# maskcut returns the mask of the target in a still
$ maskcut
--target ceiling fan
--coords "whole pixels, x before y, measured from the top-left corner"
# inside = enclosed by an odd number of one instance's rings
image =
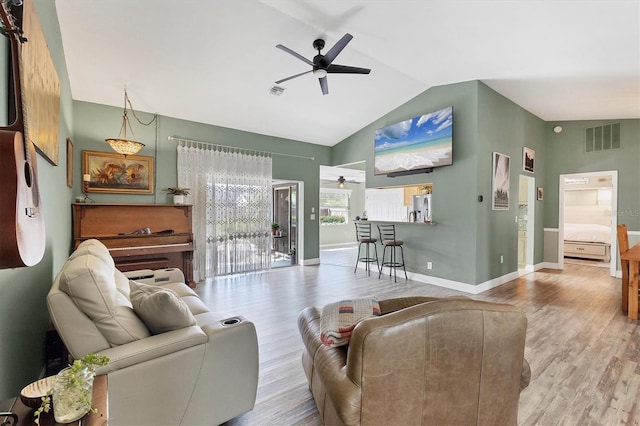
[[[360,182],[356,180],[346,180],[344,176],[339,176],[338,180],[337,178],[338,187],[340,188],[344,188],[346,183],[360,184],[362,182]]]
[[[312,61],[281,44],[276,45],[276,47],[296,57],[312,67],[313,69],[276,81],[276,85],[305,74],[312,73],[318,77],[323,95],[328,95],[327,73],[334,73],[359,74],[369,74],[371,69],[333,64],[334,60],[350,41],[354,37],[347,32],[324,56],[321,52],[325,45],[325,40],[321,39],[316,39],[313,43],[313,47],[318,51],[318,55],[315,56]]]

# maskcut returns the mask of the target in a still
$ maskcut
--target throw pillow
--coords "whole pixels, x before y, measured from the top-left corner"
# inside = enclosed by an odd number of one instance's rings
[[[196,324],[196,320],[189,309],[186,303],[172,290],[157,286],[149,285],[134,281],[129,281],[131,301],[134,311],[142,320],[146,325],[152,334],[158,334],[177,329],[191,326]]]
[[[322,341],[326,346],[333,347],[347,345],[355,326],[361,321],[368,318],[381,315],[379,304],[376,298],[363,298],[359,299],[344,300],[328,304],[323,307],[321,314],[320,328]]]

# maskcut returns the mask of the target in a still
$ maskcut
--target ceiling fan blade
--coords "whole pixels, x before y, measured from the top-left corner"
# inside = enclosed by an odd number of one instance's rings
[[[328,84],[326,76],[318,79],[320,80],[319,81],[323,95],[327,95],[328,93]]]
[[[326,70],[327,73],[336,73],[359,74],[369,74],[371,70],[366,68],[354,67],[350,66],[346,66],[334,64],[329,66]]]
[[[275,82],[276,84],[280,84],[281,83],[295,78],[301,76],[305,74],[311,73],[314,70],[311,70],[307,71],[282,79]]]
[[[311,66],[315,66],[315,64],[311,61],[303,56],[292,50],[281,44],[277,44],[276,47],[292,55],[306,63]]]
[[[349,43],[353,37],[351,34],[347,33],[323,56],[326,61],[327,65],[331,64],[337,56],[345,47]]]

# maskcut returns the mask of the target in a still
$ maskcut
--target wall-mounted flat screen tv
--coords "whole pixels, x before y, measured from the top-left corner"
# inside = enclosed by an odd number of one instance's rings
[[[375,135],[374,162],[374,169],[375,175],[398,175],[424,172],[436,167],[452,165],[453,107],[448,107],[441,110],[419,116],[376,130]]]

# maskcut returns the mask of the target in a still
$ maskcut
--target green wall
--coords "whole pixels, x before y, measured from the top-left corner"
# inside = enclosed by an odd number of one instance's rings
[[[519,175],[534,176],[537,186],[545,187],[545,155],[544,122],[521,107],[489,88],[484,83],[479,83],[478,134],[478,171],[476,177],[477,195],[483,195],[485,201],[481,203],[476,202],[475,212],[477,219],[476,246],[477,252],[476,263],[476,283],[481,283],[517,271],[517,253],[518,227],[515,221],[518,211]],[[491,193],[492,159],[493,152],[498,152],[510,156],[510,194],[509,211],[495,211],[491,209]],[[534,200],[535,215],[534,264],[543,262],[543,202]],[[523,150],[525,146],[534,150],[536,154],[535,174],[523,172]],[[502,255],[505,262],[499,262]]]
[[[319,191],[319,165],[328,164],[330,157],[330,147],[284,139],[167,117],[159,115],[158,120],[157,155],[155,169],[157,178],[157,183],[154,195],[90,193],[95,202],[118,203],[170,203],[164,188],[177,186],[176,151],[177,142],[168,140],[168,136],[173,136],[231,146],[315,158],[311,160],[274,155],[272,169],[273,179],[304,182],[304,248],[303,259],[307,260],[319,258],[319,245],[318,220],[310,220],[311,208],[318,209]],[[75,121],[75,146],[79,151],[75,166],[78,175],[81,174],[81,160],[80,150],[103,151],[111,151],[110,147],[104,142],[104,138],[117,136],[121,123],[122,109],[103,105],[76,101],[73,108]],[[155,125],[145,126],[130,118],[137,139],[147,145],[138,155],[153,156],[156,146],[155,134],[156,130]],[[149,122],[152,118],[152,114],[136,113],[142,122]],[[135,109],[135,98],[132,102]]]
[[[332,153],[332,164],[342,164],[366,160],[366,187],[379,187],[433,183],[433,221],[438,222],[436,226],[397,223],[397,236],[405,242],[405,262],[409,271],[467,283],[475,283],[475,268],[460,267],[460,265],[475,264],[476,246],[470,243],[475,237],[476,227],[474,177],[477,172],[477,134],[478,82],[473,81],[431,88],[357,132],[334,147]],[[454,146],[453,151],[454,165],[435,169],[432,173],[390,178],[383,176],[375,176],[373,170],[373,146],[375,129],[442,108],[453,105],[454,123],[453,128]],[[426,270],[427,261],[433,262],[433,270]]]
[[[331,160],[336,164],[367,160],[367,187],[381,187],[429,182],[433,184],[433,220],[438,224],[430,226],[397,223],[398,236],[405,241],[405,258],[408,271],[473,285],[483,283],[517,270],[517,199],[518,177],[522,169],[522,150],[524,146],[536,150],[536,158],[544,157],[544,122],[478,81],[472,81],[431,88],[353,135],[334,147]],[[454,121],[453,166],[434,169],[432,173],[393,178],[373,175],[373,137],[375,129],[431,111],[453,105]],[[491,211],[491,175],[493,150],[511,156],[511,201],[509,211]],[[542,211],[536,215],[535,249],[535,263],[541,262],[543,256]],[[544,161],[538,161],[535,174],[537,185],[543,185]],[[427,261],[433,262],[433,270],[426,270]],[[483,195],[484,202],[478,202],[478,195]],[[500,256],[504,256],[504,263],[500,263]]]
[[[558,228],[559,175],[566,174],[600,171],[618,170],[618,223],[627,225],[629,231],[640,231],[640,119],[627,119],[625,120],[603,120],[581,121],[551,122],[545,124],[545,135],[547,142],[547,157],[545,199],[544,226],[550,228]],[[586,128],[614,123],[621,123],[621,149],[598,152],[586,152],[584,145],[584,134]],[[556,125],[560,125],[563,129],[561,133],[555,133],[552,128]]]
[[[45,331],[50,323],[44,299],[54,277],[68,255],[71,244],[71,230],[70,207],[72,192],[66,185],[66,138],[72,136],[73,121],[69,86],[54,2],[43,0],[36,0],[35,5],[61,84],[61,120],[59,136],[60,145],[58,166],[51,165],[41,155],[37,155],[38,177],[46,229],[46,249],[43,260],[34,267],[0,270],[0,343],[0,400],[16,396],[21,388],[39,377],[43,366],[43,350]],[[8,62],[3,54],[0,58],[0,69],[6,69]],[[3,88],[6,81],[6,73],[0,73]]]

